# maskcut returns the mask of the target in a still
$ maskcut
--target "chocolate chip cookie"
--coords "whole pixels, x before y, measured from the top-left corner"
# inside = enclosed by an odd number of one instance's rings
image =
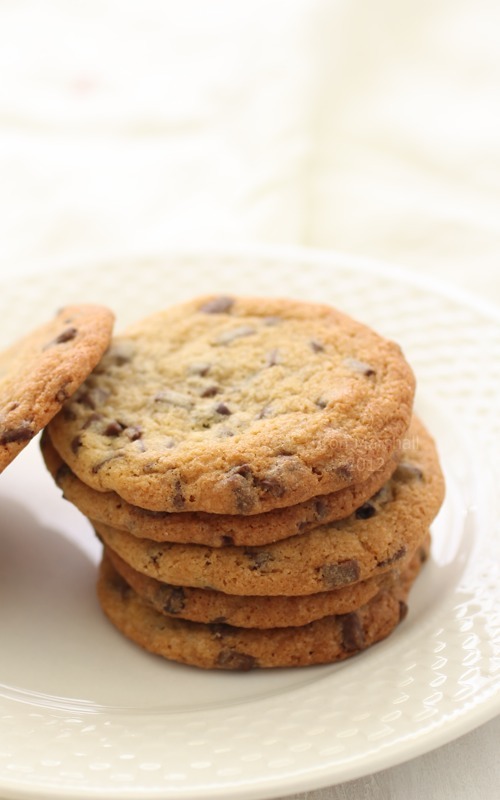
[[[105,307],[90,305],[74,305],[62,309],[55,318],[29,333],[0,354],[0,472],[4,469],[27,444],[57,413],[67,399],[71,397],[100,360],[110,341],[114,319],[112,312]]]
[[[380,576],[335,590],[308,595],[291,597],[281,596],[237,596],[209,590],[175,586],[158,581],[134,570],[108,547],[104,552],[117,572],[136,593],[140,598],[157,611],[167,616],[205,623],[226,623],[233,626],[258,629],[301,626],[326,616],[351,613],[374,598],[381,590],[393,587],[400,580],[402,571],[415,577],[428,556],[430,548],[430,534],[410,559],[402,559],[396,568]]]
[[[434,441],[421,422],[415,419],[411,428],[412,436],[404,450],[405,455],[391,478],[380,491],[347,518],[320,526],[306,533],[260,547],[234,547],[212,548],[200,545],[161,543],[139,538],[93,520],[95,529],[102,541],[136,570],[158,580],[176,585],[211,589],[237,595],[306,595],[350,585],[390,570],[402,559],[413,553],[422,541],[443,500],[444,482]]]
[[[66,499],[75,505],[83,514],[109,526],[127,531],[133,535],[155,541],[167,541],[181,543],[205,544],[211,547],[261,545],[300,534],[333,520],[348,516],[378,491],[394,471],[401,456],[399,449],[391,455],[389,461],[362,483],[349,486],[335,492],[320,496],[289,507],[252,515],[235,515],[211,514],[204,512],[173,512],[149,511],[130,504],[114,492],[100,492],[85,485],[62,460],[50,441],[50,435],[45,431],[40,443],[45,463]]]
[[[116,337],[101,363],[49,426],[51,441],[66,464],[85,484],[99,491],[113,491],[133,505],[156,511],[199,511],[222,514],[255,514],[292,505],[363,482],[385,465],[409,426],[414,393],[414,376],[397,345],[327,305],[268,298],[202,297],[151,316]]]
[[[351,613],[325,617],[303,626],[267,629],[241,628],[224,624],[204,624],[166,617],[145,603],[114,569],[110,561],[104,556],[101,566],[98,584],[98,596],[103,611],[116,628],[128,638],[148,651],[179,662],[207,669],[248,670],[257,668],[294,667],[341,661],[362,651],[389,635],[405,615],[407,610],[406,600],[413,578],[409,575],[403,575],[399,584],[389,589],[383,589],[367,603]]]

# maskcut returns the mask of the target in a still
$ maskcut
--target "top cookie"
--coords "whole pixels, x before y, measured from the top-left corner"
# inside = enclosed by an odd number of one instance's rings
[[[50,321],[25,336],[0,354],[0,472],[52,418],[60,409],[65,400],[71,396],[100,360],[110,341],[114,319],[113,313],[104,307],[91,305],[65,307]]]
[[[112,490],[134,505],[156,511],[201,511],[230,514],[253,514],[286,506],[363,481],[386,463],[410,424],[415,379],[398,346],[327,305],[268,298],[202,297],[153,315],[114,339],[106,357],[49,427],[52,443],[73,472],[86,484],[101,491]]]

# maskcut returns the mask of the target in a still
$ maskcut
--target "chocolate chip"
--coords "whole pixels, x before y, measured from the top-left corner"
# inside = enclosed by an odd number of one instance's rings
[[[75,327],[69,327],[64,330],[56,337],[45,345],[42,350],[45,350],[52,346],[70,341],[75,338],[78,332]]]
[[[126,426],[119,422],[114,420],[108,424],[103,432],[104,435],[110,437],[117,437],[122,433]]]
[[[407,548],[403,545],[390,557],[382,561],[377,562],[377,567],[384,567],[389,566],[398,561],[402,559],[407,553]]]
[[[178,510],[182,509],[185,505],[185,498],[182,492],[182,484],[180,480],[176,480],[174,488],[174,493],[172,497],[172,501],[175,508]]]
[[[129,441],[135,441],[139,440],[142,436],[143,432],[140,426],[127,426],[124,431],[125,435],[131,440]]]
[[[110,393],[99,387],[94,387],[86,390],[79,394],[76,399],[75,402],[87,408],[94,410],[99,406],[104,404]]]
[[[375,507],[370,502],[366,502],[355,511],[355,515],[356,519],[364,520],[369,519],[374,516],[377,512]]]
[[[325,349],[323,344],[319,342],[316,340],[312,340],[308,343],[313,352],[316,353],[324,352]]]
[[[221,539],[221,542],[222,546],[230,546],[234,545],[234,538],[231,536],[227,535],[223,535]]]
[[[19,443],[31,440],[35,434],[35,432],[27,422],[23,422],[15,428],[7,429],[0,434],[0,445],[5,445],[11,443]]]
[[[350,559],[342,562],[323,565],[320,569],[320,573],[322,581],[327,587],[333,589],[353,583],[359,580],[360,572],[360,566],[358,561],[354,559]]]
[[[229,416],[233,413],[231,411],[226,404],[222,403],[219,403],[216,407],[215,409],[216,413],[217,413],[224,416]]]
[[[79,434],[73,438],[70,445],[72,451],[75,455],[77,454],[79,449],[82,445],[82,438],[80,434]]]
[[[203,398],[211,398],[217,395],[222,390],[216,385],[211,385],[202,390],[200,396]]]
[[[367,377],[372,377],[376,375],[376,371],[374,367],[367,363],[353,358],[346,358],[343,363],[352,370],[361,374]]]
[[[220,296],[212,299],[203,304],[199,309],[199,311],[209,314],[227,313],[234,304],[234,299],[228,296]]]
[[[254,551],[248,550],[243,553],[251,562],[249,568],[252,571],[258,571],[266,572],[266,566],[275,559],[272,554],[266,551]]]
[[[221,650],[216,659],[215,666],[221,668],[246,671],[258,667],[258,660],[253,656],[233,650]]]
[[[72,340],[76,337],[78,332],[75,327],[69,327],[59,334],[54,341],[58,344],[60,343],[64,343],[68,341]]]
[[[318,398],[315,402],[315,405],[321,410],[325,409],[327,406],[327,402],[326,400],[322,398]]]
[[[67,464],[62,464],[58,469],[55,475],[55,483],[59,486],[63,482],[65,478],[71,476],[71,470]]]
[[[403,601],[399,601],[399,621],[401,622],[406,617],[408,612],[408,608],[407,604]]]
[[[203,377],[207,375],[211,368],[211,364],[207,362],[202,362],[198,363],[194,363],[189,365],[187,369],[188,374],[193,375],[197,375]]]
[[[352,612],[344,615],[339,615],[338,619],[341,626],[343,646],[347,652],[356,652],[365,648],[365,634],[359,616],[356,612]]]
[[[352,476],[352,464],[344,464],[335,468],[335,474],[341,479],[345,481],[351,480]]]
[[[185,597],[185,593],[182,587],[170,587],[166,592],[166,596],[162,601],[162,605],[163,609],[166,613],[175,615],[179,613],[184,609],[186,602]]]
[[[314,512],[317,520],[324,518],[328,511],[328,506],[322,498],[317,498],[314,504]]]

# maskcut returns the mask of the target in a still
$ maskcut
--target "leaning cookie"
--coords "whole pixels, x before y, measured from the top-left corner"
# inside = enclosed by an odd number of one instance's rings
[[[1,472],[28,443],[59,411],[66,400],[72,396],[100,360],[109,344],[114,320],[112,312],[105,307],[92,305],[74,305],[62,309],[55,318],[29,333],[0,354],[0,470]]]
[[[434,441],[421,422],[414,420],[414,438],[408,441],[405,457],[391,478],[377,494],[348,518],[318,527],[306,533],[260,547],[234,547],[212,548],[200,545],[161,543],[135,537],[127,533],[93,521],[95,530],[103,542],[136,570],[163,582],[177,585],[211,589],[237,595],[306,595],[342,587],[389,571],[416,549],[423,540],[432,521],[440,508],[444,494],[444,482]]]
[[[387,463],[410,424],[415,379],[398,346],[327,305],[267,298],[202,297],[149,317],[115,338],[108,354],[77,394],[49,426],[52,443],[66,464],[85,484],[100,491],[113,491],[132,504],[155,511],[201,511],[220,514],[254,514],[288,506],[362,482]]]
[[[47,429],[42,436],[41,448],[45,463],[65,498],[76,506],[84,515],[108,526],[126,531],[135,536],[152,540],[181,543],[204,544],[214,547],[263,545],[303,533],[329,521],[347,517],[374,495],[392,475],[401,457],[401,452],[399,448],[382,467],[360,484],[355,484],[326,495],[322,495],[289,507],[252,515],[236,515],[210,514],[203,512],[154,512],[131,505],[114,492],[100,492],[85,485],[62,460],[50,441],[50,436]]]
[[[290,597],[282,596],[237,596],[209,590],[175,586],[163,583],[136,571],[108,547],[105,551],[106,556],[117,572],[145,603],[164,615],[208,624],[223,623],[236,627],[265,629],[269,628],[302,626],[327,616],[351,613],[374,598],[383,589],[390,589],[400,580],[402,573],[414,579],[427,559],[430,548],[430,534],[411,557],[398,563],[398,567],[380,576],[335,590],[310,595]]]
[[[114,569],[105,556],[101,564],[98,585],[98,597],[105,615],[126,637],[150,652],[178,662],[207,669],[246,670],[259,668],[294,667],[338,662],[365,650],[389,635],[405,615],[407,610],[406,602],[412,579],[404,576],[396,587],[382,590],[366,604],[357,610],[344,615],[329,616],[303,626],[261,630],[235,627],[224,624],[209,625],[166,617],[146,604]]]

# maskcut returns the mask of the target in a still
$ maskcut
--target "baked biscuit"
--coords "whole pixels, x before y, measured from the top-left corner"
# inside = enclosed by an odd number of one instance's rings
[[[352,485],[326,495],[322,495],[289,507],[252,515],[237,515],[209,514],[205,512],[171,512],[149,511],[130,504],[114,492],[100,492],[85,485],[62,460],[50,441],[49,433],[45,430],[41,442],[42,453],[47,467],[67,500],[72,503],[87,517],[92,517],[98,522],[126,531],[135,536],[152,540],[182,543],[205,544],[211,547],[261,545],[303,533],[325,523],[348,516],[378,491],[394,471],[401,456],[399,449],[393,454],[385,465],[360,484]]]
[[[224,624],[207,625],[168,617],[156,611],[144,602],[114,569],[105,556],[101,564],[98,586],[98,596],[103,611],[116,628],[128,638],[148,651],[172,660],[207,669],[246,670],[261,668],[303,666],[341,661],[358,653],[388,636],[407,613],[406,601],[413,577],[403,575],[399,584],[391,589],[383,589],[365,605],[348,614],[325,617],[303,626],[261,630],[235,627]]]
[[[0,354],[0,472],[4,469],[27,444],[56,414],[65,402],[79,387],[100,360],[110,341],[114,317],[111,311],[104,307],[91,305],[74,305],[62,309],[53,319],[29,333]]]
[[[51,440],[64,461],[85,484],[100,491],[114,491],[131,504],[156,511],[201,511],[225,514],[253,514],[299,503],[311,497],[327,494],[364,481],[386,463],[410,424],[415,379],[398,346],[329,306],[283,299],[202,297],[149,317],[115,338],[104,360],[49,426]]]
[[[444,496],[444,483],[434,442],[422,423],[415,419],[412,427],[413,437],[408,443],[404,458],[391,478],[378,493],[348,518],[318,527],[306,533],[260,547],[236,547],[212,548],[200,545],[161,543],[135,537],[127,533],[93,521],[94,527],[101,540],[136,570],[163,582],[176,585],[211,589],[237,595],[306,595],[342,587],[389,571],[418,547],[440,507]]]
[[[310,595],[290,597],[282,596],[237,596],[209,590],[175,586],[160,582],[136,571],[111,550],[106,548],[106,555],[117,572],[136,593],[140,598],[157,611],[167,616],[205,623],[225,623],[236,627],[264,629],[268,628],[301,626],[326,616],[351,613],[374,598],[381,589],[389,589],[399,581],[403,572],[416,576],[428,556],[430,548],[430,535],[410,558],[398,563],[398,568],[377,577],[335,590]]]

